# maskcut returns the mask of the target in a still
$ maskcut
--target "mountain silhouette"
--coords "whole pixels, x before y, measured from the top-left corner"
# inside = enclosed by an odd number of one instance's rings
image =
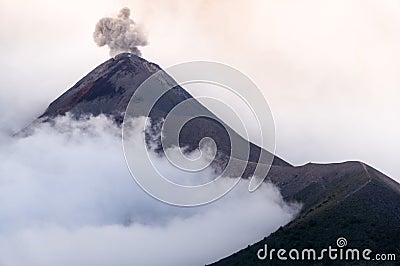
[[[314,248],[318,249],[336,246],[336,240],[340,237],[346,237],[349,248],[371,249],[374,253],[395,253],[399,262],[400,240],[400,184],[362,162],[349,162],[329,164],[315,164],[311,163],[301,166],[293,166],[276,155],[266,179],[279,188],[284,199],[289,202],[299,202],[303,204],[301,212],[294,220],[269,236],[260,236],[260,241],[212,265],[281,265],[289,262],[276,261],[270,262],[257,260],[257,251],[265,245],[277,249],[282,248],[289,249]],[[38,121],[47,121],[57,116],[69,113],[76,118],[90,114],[95,115],[104,114],[113,118],[118,123],[122,123],[125,110],[132,96],[141,83],[154,73],[162,69],[159,66],[135,55],[123,53],[105,62],[97,67],[49,105]],[[227,126],[212,118],[198,117],[188,122],[181,130],[179,144],[193,150],[197,148],[201,139],[209,136],[216,142],[219,155],[219,163],[223,166],[230,154],[230,146],[229,135],[233,136],[245,144],[248,142]],[[181,87],[177,86],[167,92],[157,102],[149,114],[153,121],[161,121],[173,107],[192,96]],[[246,178],[250,176],[258,160],[261,148],[251,143],[248,164],[243,177]],[[197,108],[206,108],[197,101],[189,112],[195,112]],[[341,261],[339,265],[352,265],[352,262]],[[332,261],[321,261],[319,265],[332,263]],[[301,265],[302,261],[295,261],[295,265]],[[396,265],[394,261],[385,265]],[[156,131],[160,128],[154,127]]]
[[[151,63],[140,57],[129,53],[122,53],[110,59],[97,67],[49,105],[45,112],[39,118],[45,120],[69,113],[78,118],[90,114],[95,115],[104,114],[114,118],[117,123],[122,123],[126,108],[132,96],[143,81],[161,69],[158,65]],[[230,138],[236,138],[237,142],[243,146],[250,145],[249,158],[239,158],[250,162],[245,173],[246,177],[250,176],[254,167],[251,163],[259,160],[260,148],[252,143],[249,143],[227,125],[221,123],[219,119],[198,102],[194,101],[184,110],[195,117],[186,123],[182,128],[179,137],[179,145],[188,147],[188,152],[198,148],[200,140],[206,137],[212,138],[216,143],[220,161],[229,156],[231,151]],[[168,91],[156,102],[149,115],[153,122],[154,130],[158,130],[157,123],[166,117],[171,110],[180,103],[193,97],[179,85]],[[292,166],[275,155],[272,165]],[[200,113],[198,109],[202,109],[202,113],[208,113],[209,117],[196,117],[196,113]]]

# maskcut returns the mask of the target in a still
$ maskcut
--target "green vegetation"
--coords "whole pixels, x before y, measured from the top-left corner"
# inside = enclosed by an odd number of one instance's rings
[[[257,258],[257,251],[266,244],[271,248],[277,249],[282,248],[289,250],[293,248],[300,250],[306,248],[312,248],[320,250],[329,246],[336,247],[336,240],[340,237],[345,237],[348,242],[346,248],[371,249],[374,253],[396,253],[398,264],[400,260],[400,194],[381,179],[367,171],[363,172],[351,177],[343,177],[338,179],[335,186],[326,187],[323,192],[317,184],[313,184],[295,194],[292,199],[304,200],[304,208],[297,219],[260,241],[212,265],[222,266],[227,265],[302,265],[301,261],[289,261],[285,263],[277,259],[273,261],[262,261]],[[313,265],[376,265],[376,261],[368,264],[364,261],[354,262],[324,260],[311,263]],[[387,262],[379,265],[399,265],[394,262]],[[303,262],[304,265],[310,265],[310,262]]]

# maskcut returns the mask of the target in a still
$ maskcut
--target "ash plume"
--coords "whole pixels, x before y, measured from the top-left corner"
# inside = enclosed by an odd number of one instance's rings
[[[114,56],[120,53],[125,52],[129,52],[139,56],[141,55],[141,53],[137,46],[144,46],[148,44],[146,37],[142,30],[130,17],[130,9],[126,7],[121,10],[116,18],[110,17],[106,17],[99,20],[96,25],[95,32],[93,33],[93,37],[96,44],[100,47],[107,45],[110,50],[110,56]]]

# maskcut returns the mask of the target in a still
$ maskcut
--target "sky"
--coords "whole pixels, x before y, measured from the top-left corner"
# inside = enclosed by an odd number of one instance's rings
[[[351,160],[361,160],[400,181],[400,170],[397,163],[400,147],[398,118],[400,107],[397,103],[400,80],[398,73],[400,61],[400,4],[396,1],[252,1],[180,1],[176,0],[164,1],[74,1],[57,2],[46,0],[33,1],[3,0],[0,4],[0,46],[3,52],[0,68],[2,72],[0,93],[2,114],[0,122],[5,126],[3,130],[18,130],[45,110],[48,104],[100,63],[109,59],[107,47],[97,48],[92,36],[96,22],[102,17],[115,15],[125,5],[131,9],[133,19],[142,26],[148,37],[149,45],[142,49],[143,57],[164,67],[187,61],[198,60],[211,60],[227,64],[240,70],[254,81],[267,99],[275,119],[276,133],[276,153],[295,166],[310,162],[324,163]],[[222,92],[215,89],[214,96],[219,97]]]

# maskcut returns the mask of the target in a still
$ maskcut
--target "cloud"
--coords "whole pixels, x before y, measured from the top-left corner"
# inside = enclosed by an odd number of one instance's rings
[[[169,0],[155,0],[151,1],[135,0],[129,6],[134,12],[134,19],[143,23],[151,39],[151,44],[142,48],[145,58],[164,67],[190,60],[208,60],[222,62],[237,68],[252,78],[266,96],[274,115],[276,125],[277,155],[296,165],[311,161],[318,162],[334,162],[348,160],[361,160],[400,180],[400,172],[396,150],[400,150],[400,127],[397,121],[400,108],[398,104],[400,77],[397,72],[400,67],[400,4],[395,1],[369,1],[360,5],[359,1],[347,1],[341,0],[328,3],[316,0],[300,1],[220,1],[195,0],[191,1]],[[18,130],[43,112],[48,104],[76,82],[86,73],[110,57],[107,49],[96,49],[92,36],[94,23],[105,14],[110,17],[122,7],[120,1],[98,0],[57,2],[48,0],[3,0],[0,5],[0,27],[2,34],[1,45],[4,51],[0,65],[0,70],[7,74],[0,77],[1,86],[0,91],[0,124],[8,123],[14,130]],[[208,96],[220,98],[229,103],[231,97],[220,95],[219,90],[212,90]],[[77,9],[86,15],[77,17]]]
[[[47,123],[39,125],[31,136],[16,139],[5,135],[0,136],[0,211],[1,215],[0,232],[0,265],[200,265],[214,261],[264,237],[292,219],[298,210],[298,206],[284,203],[279,192],[273,185],[265,183],[254,194],[247,191],[248,183],[243,180],[226,196],[211,204],[194,208],[175,207],[155,200],[139,188],[130,175],[124,160],[119,129],[113,122],[102,116],[76,121],[66,116],[57,118],[55,125]],[[154,160],[159,160],[158,167],[167,168],[169,164],[153,153]],[[172,170],[165,169],[165,173],[180,175]],[[136,166],[140,167],[140,156]]]
[[[122,52],[129,52],[140,56],[141,54],[140,49],[139,51],[138,46],[143,46],[147,45],[147,40],[140,26],[135,23],[130,17],[130,9],[125,7],[126,8],[121,9],[117,17],[116,18],[106,17],[99,20],[96,25],[95,31],[93,35],[94,40],[99,47],[106,45],[110,48],[110,55],[114,56]]]

